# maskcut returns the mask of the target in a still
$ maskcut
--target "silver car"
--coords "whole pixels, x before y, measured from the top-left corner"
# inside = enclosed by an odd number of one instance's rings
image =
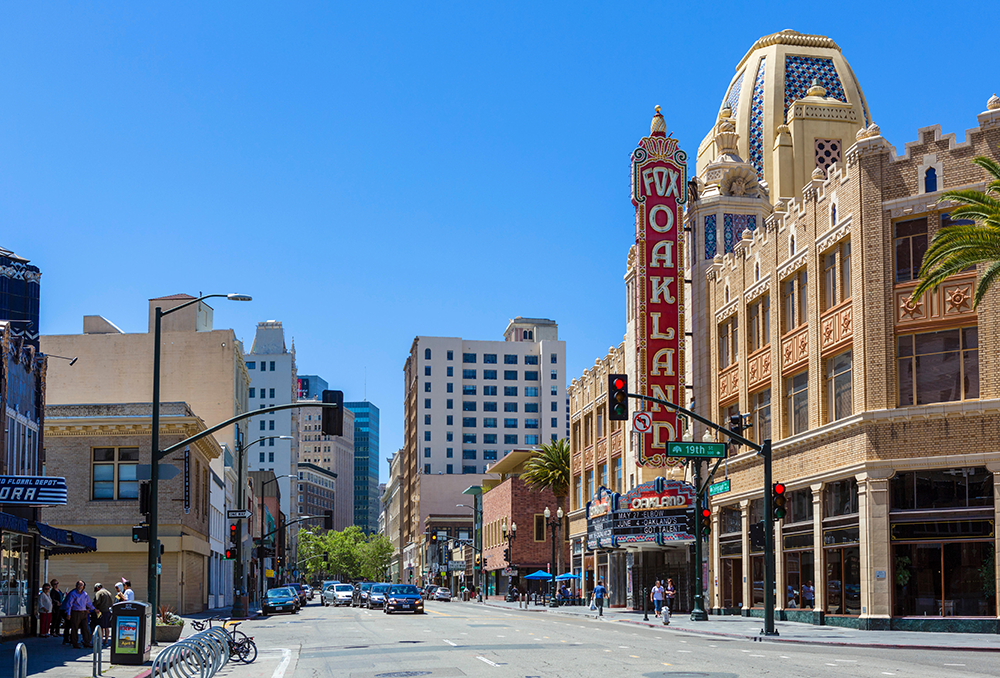
[[[342,584],[328,584],[324,589],[322,597],[322,605],[328,605],[339,606],[343,605],[350,606],[352,601],[353,593],[353,586],[349,584]]]
[[[432,593],[430,597],[432,600],[436,600],[440,601],[449,602],[451,601],[451,591],[447,588],[441,587],[437,587]]]
[[[367,597],[366,605],[367,609],[374,609],[383,608],[386,602],[387,595],[390,588],[390,584],[376,584],[372,586],[368,596]]]

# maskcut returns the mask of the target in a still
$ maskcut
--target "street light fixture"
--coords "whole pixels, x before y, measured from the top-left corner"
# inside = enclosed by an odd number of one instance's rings
[[[462,492],[465,494],[471,494],[474,498],[474,505],[457,504],[456,507],[461,507],[470,508],[474,513],[473,545],[473,549],[478,558],[478,567],[474,567],[473,571],[474,577],[474,587],[478,587],[477,599],[482,602],[482,595],[483,575],[482,571],[485,563],[483,563],[481,534],[482,515],[483,511],[480,507],[482,488],[479,486],[471,486]]]
[[[263,603],[265,588],[265,572],[263,567],[263,558],[265,530],[265,517],[264,490],[267,485],[275,482],[283,478],[297,478],[297,474],[285,474],[281,475],[277,475],[273,478],[265,481],[261,483],[260,492],[260,503],[261,507],[260,514],[260,541],[258,553],[258,569],[260,572],[260,593],[259,604]],[[275,543],[275,558],[277,557],[276,538]],[[311,516],[302,516],[301,519],[307,519]]]
[[[550,607],[557,607],[558,605],[556,598],[556,576],[555,572],[556,566],[556,544],[558,532],[561,523],[564,516],[561,506],[557,508],[556,517],[554,520],[549,520],[552,515],[547,505],[544,511],[545,520],[552,534],[552,560],[551,564],[552,570],[551,580]]]
[[[154,339],[152,399],[151,443],[150,485],[147,571],[147,596],[154,609],[158,609],[158,593],[157,586],[159,553],[158,526],[158,493],[160,450],[159,445],[160,394],[161,331],[162,317],[209,298],[224,297],[233,301],[248,301],[252,299],[249,295],[232,293],[203,295],[164,311],[157,305],[154,310]]]
[[[693,621],[707,621],[708,617],[704,607],[704,597],[702,527],[702,497],[700,493],[702,487],[701,476],[702,463],[700,459],[691,459],[694,466],[695,505],[694,510],[695,532],[695,582],[694,605],[689,618]],[[712,430],[706,428],[703,437],[703,442],[708,443],[715,441],[715,435]]]
[[[513,567],[512,546],[513,542],[516,538],[516,523],[512,521],[508,532],[506,517],[503,520],[501,525],[502,537],[506,542],[507,544],[504,555],[508,567]],[[508,576],[508,592],[510,589],[510,579]]]

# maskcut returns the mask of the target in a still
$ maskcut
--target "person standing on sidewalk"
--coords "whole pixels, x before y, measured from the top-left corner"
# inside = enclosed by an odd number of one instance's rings
[[[53,605],[52,618],[52,624],[50,630],[50,636],[58,638],[60,626],[62,622],[62,605],[64,598],[63,592],[59,590],[59,580],[53,579],[51,583],[50,597]]]
[[[84,647],[92,647],[91,633],[87,623],[88,612],[95,610],[85,589],[86,585],[84,581],[80,580],[76,583],[76,588],[66,596],[66,606],[69,612],[70,620],[69,632],[73,647],[81,649],[80,640],[77,635],[78,631],[82,633]]]
[[[665,588],[666,602],[668,610],[672,614],[674,610],[674,602],[676,594],[676,589],[672,579],[668,578],[666,587]]]
[[[656,580],[655,584],[650,593],[650,598],[653,603],[656,617],[660,617],[660,616],[664,601],[665,590],[661,584],[661,580]]]
[[[115,601],[113,594],[99,583],[95,585],[94,607],[100,612],[98,625],[102,632],[102,637],[106,644],[110,640],[111,616],[111,608]]]
[[[39,628],[39,637],[45,637],[49,635],[52,617],[53,604],[49,593],[50,589],[50,585],[45,582],[39,595],[37,605],[40,625]]]
[[[130,580],[123,580],[124,588],[124,596],[126,601],[135,601],[135,595]]]
[[[603,610],[605,597],[611,596],[609,592],[604,585],[603,578],[599,580],[599,581],[593,592],[595,602],[598,609],[598,616],[603,616]]]

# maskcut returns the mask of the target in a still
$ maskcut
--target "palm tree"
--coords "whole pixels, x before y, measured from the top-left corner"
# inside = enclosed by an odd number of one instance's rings
[[[955,224],[941,229],[934,237],[923,259],[919,275],[921,280],[912,294],[912,299],[917,299],[928,290],[935,289],[950,276],[977,264],[986,263],[987,267],[979,281],[974,297],[974,307],[978,306],[993,283],[1000,274],[1000,163],[988,157],[980,156],[972,161],[983,168],[993,178],[987,185],[985,192],[970,189],[949,191],[945,192],[939,201],[954,201],[961,204],[950,213],[951,219],[972,219],[975,223],[969,224]]]
[[[537,452],[529,459],[525,463],[521,478],[528,486],[538,490],[550,489],[555,496],[557,509],[563,506],[564,501],[568,494],[570,485],[570,448],[566,438],[543,444]],[[562,568],[562,549],[557,549],[558,569]],[[562,535],[563,540],[568,535]]]

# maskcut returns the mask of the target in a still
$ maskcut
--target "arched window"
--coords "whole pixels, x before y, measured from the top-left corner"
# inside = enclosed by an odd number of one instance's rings
[[[424,354],[425,360],[430,360],[431,358],[431,350],[430,348],[426,348]]]
[[[925,185],[924,187],[925,193],[937,192],[937,181],[936,168],[931,167],[926,170],[924,179]]]

